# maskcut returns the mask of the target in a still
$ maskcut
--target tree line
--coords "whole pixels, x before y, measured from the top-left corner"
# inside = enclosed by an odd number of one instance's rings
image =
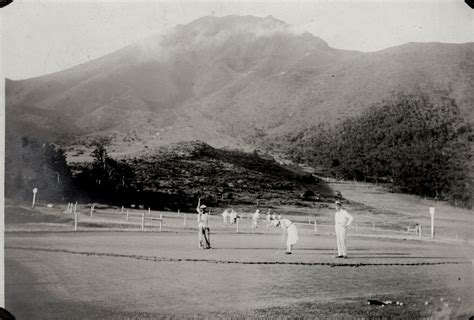
[[[346,120],[336,125],[319,125],[289,137],[289,141],[293,147],[289,152],[297,162],[306,162],[321,169],[328,175],[339,178],[362,181],[389,182],[397,191],[445,200],[457,206],[472,207],[473,170],[471,149],[473,138],[472,124],[462,116],[459,107],[453,99],[445,98],[431,99],[424,95],[396,94],[389,99],[369,108],[360,115]]]
[[[72,178],[71,171],[67,163],[65,153],[60,147],[54,144],[50,143],[41,142],[35,139],[24,136],[22,137],[9,138],[5,146],[5,195],[7,198],[20,199],[31,199],[32,191],[34,187],[40,190],[38,198],[43,200],[54,201],[63,200],[70,194],[72,185]]]
[[[235,151],[215,149],[208,145],[199,141],[175,144],[155,150],[153,153],[132,158],[114,159],[110,157],[107,150],[109,143],[106,139],[98,139],[92,143],[92,161],[67,164],[65,153],[55,145],[39,142],[23,136],[23,144],[13,144],[9,140],[8,165],[9,178],[7,182],[8,197],[30,200],[32,188],[38,187],[42,201],[64,201],[96,202],[118,205],[142,205],[156,209],[194,209],[190,205],[200,196],[207,204],[216,206],[220,204],[254,202],[255,198],[266,199],[271,194],[279,194],[281,201],[299,200],[306,191],[311,191],[302,198],[321,197],[329,196],[331,192],[309,174],[290,170],[281,166],[272,159],[263,159],[259,155]]]

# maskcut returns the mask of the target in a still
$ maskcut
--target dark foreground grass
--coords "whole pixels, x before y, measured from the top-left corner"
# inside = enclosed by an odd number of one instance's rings
[[[403,294],[396,296],[386,296],[382,295],[370,297],[364,297],[348,299],[342,299],[337,301],[306,303],[299,303],[284,307],[275,307],[264,309],[256,310],[252,316],[261,319],[272,319],[276,318],[289,319],[467,319],[472,315],[463,310],[462,305],[470,304],[467,297],[461,298],[453,290],[448,295],[446,291],[428,292],[422,291]],[[368,304],[368,300],[391,301],[392,304],[382,305],[374,305]],[[404,305],[396,304],[397,301]]]

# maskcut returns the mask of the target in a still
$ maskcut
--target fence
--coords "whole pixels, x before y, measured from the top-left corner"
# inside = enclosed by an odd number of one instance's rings
[[[79,204],[76,202],[68,204],[63,212],[74,216],[73,230],[77,231],[78,229],[89,230],[95,226],[133,230],[151,231],[197,229],[197,214],[178,211],[173,212],[167,211],[153,211],[148,208],[141,209],[120,207],[104,208],[94,205]],[[348,235],[357,236],[392,237],[407,239],[431,239],[430,224],[419,227],[413,224],[402,227],[377,223],[363,223],[355,221],[347,231]],[[233,223],[227,222],[225,223],[220,213],[213,213],[210,218],[209,222],[213,232],[244,233],[281,233],[281,228],[277,229],[271,226],[267,226],[267,221],[259,218],[257,228],[253,226],[251,214],[239,214],[240,218]],[[334,235],[334,225],[329,223],[330,219],[320,222],[313,217],[293,216],[287,217],[296,224],[300,234],[327,235]],[[456,231],[437,227],[435,239],[447,240],[470,241],[470,235],[460,234]],[[43,207],[38,202],[36,207]],[[43,206],[50,208],[50,204]]]

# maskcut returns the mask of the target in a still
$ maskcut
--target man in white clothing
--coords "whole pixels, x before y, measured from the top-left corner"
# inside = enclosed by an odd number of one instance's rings
[[[258,208],[255,213],[252,216],[252,229],[256,229],[258,226],[258,220],[260,215],[260,211]]]
[[[235,224],[237,221],[237,212],[232,209],[231,213],[229,214],[230,224]]]
[[[269,208],[266,215],[266,229],[268,229],[271,223],[271,219],[270,210]]]
[[[226,225],[227,225],[228,218],[230,217],[230,213],[228,209],[225,209],[223,213],[222,214],[223,220],[223,224]]]
[[[349,214],[346,210],[342,209],[342,205],[340,201],[336,201],[335,204],[336,209],[335,218],[335,230],[337,242],[337,249],[338,253],[336,258],[347,258],[347,252],[345,242],[346,234],[346,230],[350,225],[353,221],[354,218]]]

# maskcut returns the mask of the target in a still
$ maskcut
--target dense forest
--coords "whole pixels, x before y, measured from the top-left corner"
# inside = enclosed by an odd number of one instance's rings
[[[32,199],[32,188],[39,188],[38,199],[48,201],[57,201],[65,199],[72,191],[72,178],[70,170],[66,161],[66,157],[64,151],[55,144],[40,142],[37,140],[26,137],[12,137],[7,139],[5,154],[5,196],[9,198],[24,199]]]
[[[462,117],[459,108],[454,100],[446,98],[433,101],[422,95],[398,94],[389,99],[371,107],[361,115],[332,126],[322,125],[298,133],[289,137],[287,142],[292,146],[290,153],[297,162],[307,162],[311,165],[320,168],[328,175],[344,179],[352,179],[362,181],[387,182],[397,191],[446,200],[455,205],[472,207],[473,173],[471,148],[473,140],[472,123]]]
[[[178,143],[147,151],[133,157],[114,159],[108,155],[108,140],[100,139],[93,142],[92,161],[72,164],[67,164],[64,151],[56,145],[42,142],[26,137],[15,139],[8,139],[6,158],[6,197],[14,199],[31,200],[33,188],[38,188],[38,200],[52,202],[62,201],[97,202],[118,205],[141,205],[155,209],[188,210],[193,209],[198,197],[211,206],[242,205],[255,205],[257,201],[271,205],[271,203],[310,206],[326,201],[333,201],[333,195],[330,189],[320,180],[307,173],[291,170],[280,165],[272,159],[264,159],[259,154],[217,149],[199,141]]]

